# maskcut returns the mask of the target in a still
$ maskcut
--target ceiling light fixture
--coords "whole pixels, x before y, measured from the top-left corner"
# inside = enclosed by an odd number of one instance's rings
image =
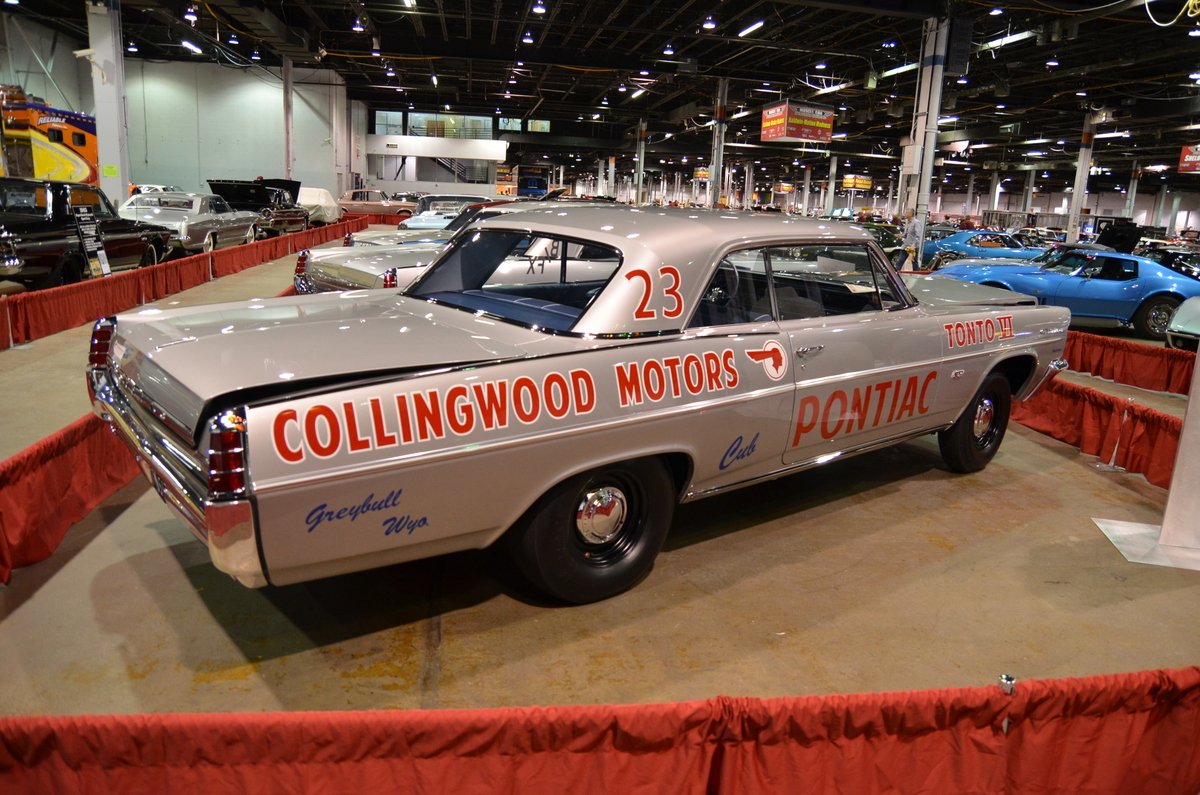
[[[396,73],[395,74],[394,68],[389,65],[386,71],[386,76],[390,77],[394,77]]]
[[[707,30],[711,30],[716,28],[716,23],[712,15],[707,15],[702,25],[702,27]]]
[[[198,46],[188,40],[185,39],[180,41],[181,46],[182,46],[195,54],[202,54],[203,50]]]
[[[1048,59],[1044,64],[1048,67],[1055,67],[1059,66],[1059,62],[1056,57],[1052,56],[1052,57]]]
[[[231,45],[236,45],[240,43],[240,42],[235,32],[229,36],[228,43]]]
[[[745,37],[763,27],[765,23],[764,20],[758,20],[742,30],[738,33],[738,37]]]
[[[522,43],[527,44],[533,44],[534,40],[530,32],[527,31],[522,38]]]
[[[630,96],[631,99],[637,99],[645,93],[645,89],[637,88]]]
[[[1188,31],[1189,37],[1200,37],[1200,27],[1194,27]]]
[[[1007,107],[1006,104],[1002,103],[997,103],[995,106],[996,109],[1004,109]]]
[[[663,50],[663,54],[669,56],[674,55],[675,52],[672,44],[668,43]]]
[[[256,61],[261,60],[261,56],[258,47],[256,46],[253,51],[251,55],[251,60]]]
[[[964,76],[957,78],[956,83],[960,85],[964,85],[968,83],[968,78]]]
[[[187,21],[194,26],[198,19],[196,8],[194,5],[188,5],[183,15],[183,19]]]
[[[536,0],[532,8],[532,12],[536,14],[545,14],[547,9],[543,3],[543,0]]]
[[[624,83],[621,83],[618,88],[619,92],[623,93],[627,92],[627,88]]]
[[[1004,13],[1003,9],[998,7],[993,7],[989,12],[989,16],[998,16]]]
[[[437,73],[431,73],[431,82],[435,87],[438,86],[438,78],[436,74]]]
[[[1088,92],[1082,90],[1080,91],[1075,92],[1075,95],[1081,97],[1086,97],[1088,94]]]
[[[126,48],[127,52],[134,53],[138,52],[138,48],[136,43],[131,40],[128,43]]]
[[[824,62],[819,62],[815,64],[814,68],[818,70],[823,70],[827,68],[827,64]]]

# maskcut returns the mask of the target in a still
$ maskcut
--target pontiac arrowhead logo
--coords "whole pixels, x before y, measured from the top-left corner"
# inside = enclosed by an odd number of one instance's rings
[[[762,364],[766,375],[774,381],[780,381],[787,373],[787,357],[783,346],[775,340],[768,340],[760,350],[745,350],[746,355],[753,361]]]

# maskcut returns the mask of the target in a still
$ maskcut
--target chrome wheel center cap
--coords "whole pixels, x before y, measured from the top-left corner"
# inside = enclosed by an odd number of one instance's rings
[[[976,438],[982,439],[992,426],[994,418],[995,411],[993,403],[990,399],[983,399],[978,403],[973,426],[973,431]]]
[[[625,521],[627,506],[625,495],[618,489],[610,487],[604,487],[587,492],[583,497],[577,510],[576,528],[585,541],[592,544],[602,544],[608,542],[619,533]]]

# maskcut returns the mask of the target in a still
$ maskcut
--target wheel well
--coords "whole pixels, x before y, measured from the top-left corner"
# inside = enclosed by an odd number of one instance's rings
[[[1178,304],[1183,302],[1184,298],[1176,294],[1168,292],[1159,292],[1154,294],[1144,297],[1134,312],[1139,311],[1148,303],[1156,299],[1166,298],[1171,300]]]
[[[993,368],[993,372],[1000,372],[1008,380],[1012,394],[1017,395],[1032,375],[1036,362],[1033,356],[1024,355],[1011,358],[1000,362]]]
[[[675,486],[677,497],[681,497],[691,480],[694,467],[690,456],[683,452],[667,453],[658,456],[666,468]]]

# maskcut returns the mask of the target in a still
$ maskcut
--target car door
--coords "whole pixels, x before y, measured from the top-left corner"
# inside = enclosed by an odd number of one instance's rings
[[[855,450],[907,436],[929,427],[939,413],[938,394],[940,386],[943,330],[941,321],[919,310],[891,270],[872,246],[858,242],[768,248],[767,253],[775,314],[788,341],[791,375],[795,390],[795,406],[783,459],[786,464],[824,461]]]
[[[207,216],[211,221],[214,230],[223,242],[232,242],[234,238],[239,237],[245,233],[244,224],[238,219],[238,215],[224,199],[215,196],[209,198],[207,204]]]
[[[1139,302],[1142,289],[1138,276],[1138,264],[1136,260],[1100,253],[1078,254],[1078,259],[1082,261],[1082,266],[1060,282],[1056,291],[1054,303],[1069,308],[1073,315],[1101,318],[1129,319]]]
[[[72,184],[69,189],[71,208],[86,207],[91,209],[96,219],[98,232],[109,264],[112,269],[135,267],[141,262],[146,246],[141,225],[137,222],[124,219],[119,216],[102,192],[93,186]]]

